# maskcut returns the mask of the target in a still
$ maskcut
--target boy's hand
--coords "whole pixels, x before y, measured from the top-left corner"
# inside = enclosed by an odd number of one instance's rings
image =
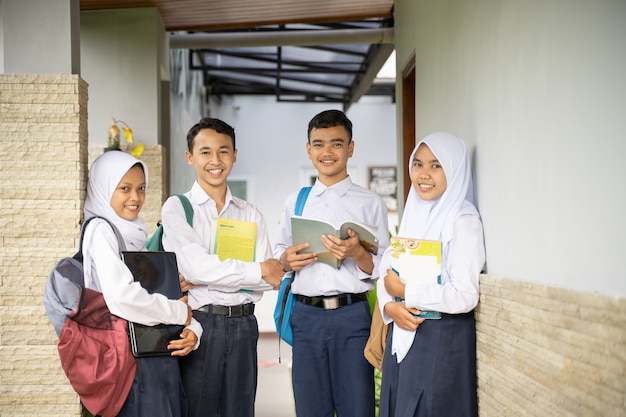
[[[297,252],[309,247],[309,243],[304,243],[291,246],[286,249],[281,256],[280,262],[284,271],[297,271],[314,262],[317,261],[317,254],[313,253],[306,253],[298,254]]]
[[[352,258],[359,268],[365,273],[370,274],[373,272],[374,265],[372,257],[363,247],[360,243],[359,235],[351,229],[348,229],[348,238],[344,239],[341,239],[331,235],[322,235],[321,240],[324,245],[334,257],[340,260],[343,260],[347,258]]]
[[[396,326],[408,331],[415,331],[426,319],[414,317],[420,313],[419,310],[412,308],[407,308],[404,302],[389,302],[384,305],[384,310],[387,315],[392,318]]]
[[[262,272],[262,279],[275,288],[273,289],[278,289],[281,283],[283,275],[283,271],[281,263],[277,259],[271,258],[260,263]]]
[[[334,257],[340,260],[348,258],[355,258],[360,255],[364,250],[361,245],[358,234],[352,230],[348,229],[348,239],[341,239],[331,235],[321,235],[321,241]]]
[[[178,300],[181,301],[186,304],[188,314],[187,319],[184,325],[187,326],[191,323],[192,315],[192,310],[190,306],[188,304],[188,297],[189,296],[185,295]]]
[[[183,294],[186,294],[191,288],[196,287],[196,285],[191,283],[188,281],[186,281],[182,274],[179,274],[179,280],[181,288],[181,292],[182,290]]]
[[[188,329],[183,329],[180,339],[176,339],[171,341],[168,345],[168,349],[174,351],[170,354],[173,356],[184,356],[189,354],[194,348],[197,342],[198,338],[196,334],[192,331]]]
[[[406,285],[401,281],[399,276],[392,270],[388,269],[385,277],[384,278],[385,289],[386,289],[389,295],[400,298],[405,299],[405,291]]]

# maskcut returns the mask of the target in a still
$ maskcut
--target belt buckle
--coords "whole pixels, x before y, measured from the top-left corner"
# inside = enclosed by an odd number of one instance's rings
[[[335,297],[333,298],[323,298],[322,300],[324,309],[336,309],[340,307],[341,307],[340,301],[340,297]]]
[[[232,307],[234,307],[230,305],[226,307],[228,307],[228,312],[227,316],[228,318],[232,317]]]

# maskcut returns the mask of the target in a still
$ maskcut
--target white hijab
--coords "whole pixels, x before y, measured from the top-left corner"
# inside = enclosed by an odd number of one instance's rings
[[[441,165],[446,176],[447,188],[437,200],[427,201],[422,200],[413,186],[410,187],[398,234],[399,236],[442,241],[442,247],[451,240],[455,219],[462,214],[472,214],[479,216],[474,206],[473,183],[469,158],[464,142],[459,138],[451,134],[443,132],[436,132],[430,134],[417,143],[409,159],[409,178],[415,153],[421,144],[427,145]]]
[[[452,239],[454,224],[458,217],[466,214],[480,216],[474,205],[473,183],[469,158],[464,142],[459,138],[451,134],[443,132],[434,132],[417,143],[409,159],[409,178],[415,154],[421,144],[427,145],[442,167],[446,176],[447,185],[446,189],[438,199],[430,201],[422,200],[413,186],[410,187],[398,234],[398,236],[421,239],[442,241],[442,262],[445,263],[447,254],[447,243]],[[415,331],[408,331],[395,326],[392,341],[392,353],[396,355],[396,359],[399,364],[408,352],[413,342]]]
[[[127,250],[136,251],[143,250],[148,230],[143,220],[139,218],[131,221],[121,218],[110,205],[113,194],[121,180],[134,165],[141,164],[147,184],[148,180],[148,172],[147,167],[143,162],[129,154],[122,151],[113,150],[106,152],[97,158],[93,163],[90,170],[84,209],[84,216],[86,220],[94,216],[102,216],[112,222],[119,230],[125,242]]]

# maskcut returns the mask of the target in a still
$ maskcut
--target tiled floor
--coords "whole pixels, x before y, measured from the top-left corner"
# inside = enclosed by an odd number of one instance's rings
[[[280,364],[279,361],[279,342],[276,333],[261,333],[259,338],[258,349],[259,373],[256,400],[256,417],[295,417],[295,408],[293,398],[293,393],[291,383],[291,347],[283,341],[280,344]]]

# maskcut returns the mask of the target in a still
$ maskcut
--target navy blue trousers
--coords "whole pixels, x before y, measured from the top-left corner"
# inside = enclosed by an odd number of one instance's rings
[[[476,361],[476,337],[474,313],[455,315],[443,314],[441,320],[427,320],[419,326],[412,345],[407,355],[399,365],[395,356],[390,353],[394,324],[390,328],[384,355],[379,417],[474,417],[478,416]]]
[[[228,318],[224,316],[194,311],[193,316],[204,328],[199,348],[180,360],[181,373],[189,406],[189,417],[254,417],[254,411],[258,372],[257,358],[258,326],[255,315]]]
[[[137,369],[131,390],[120,412],[117,417],[187,417],[187,404],[180,375],[178,358],[169,356],[148,357],[136,358]]]
[[[290,320],[293,332],[293,384],[297,417],[333,417],[335,411],[337,417],[374,417],[374,391],[373,368],[364,357],[364,348],[368,338],[371,324],[371,316],[369,305],[365,300],[333,310],[327,310],[297,302]]]

